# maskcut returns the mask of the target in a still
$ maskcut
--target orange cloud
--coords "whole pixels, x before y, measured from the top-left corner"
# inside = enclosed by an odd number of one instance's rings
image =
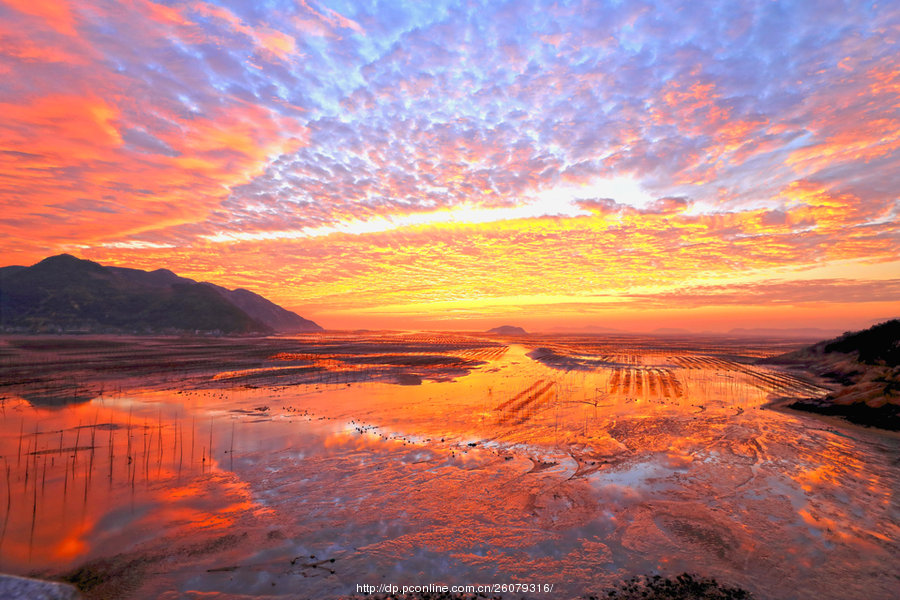
[[[0,109],[19,126],[5,131],[0,160],[1,201],[8,207],[1,231],[23,249],[34,243],[27,234],[27,227],[42,222],[42,241],[46,244],[88,244],[113,236],[117,238],[142,231],[202,220],[227,194],[228,187],[248,180],[264,166],[268,157],[296,147],[305,133],[302,127],[275,117],[262,107],[238,104],[203,118],[175,121],[180,125],[158,139],[173,150],[171,155],[150,154],[128,148],[122,134],[128,124],[118,106],[94,96],[47,96],[28,104],[0,104]]]
[[[681,127],[688,127],[688,131],[699,133],[707,132],[711,128],[717,127],[729,120],[730,110],[717,104],[720,96],[716,91],[714,83],[706,83],[694,82],[688,86],[677,80],[672,80],[665,85],[660,95],[661,105],[654,107],[651,113],[656,120],[660,122],[677,124]]]
[[[4,0],[5,4],[20,12],[36,18],[37,22],[44,24],[60,33],[71,36],[76,36],[76,17],[69,2],[62,0]]]
[[[86,64],[84,58],[60,46],[51,46],[34,40],[21,30],[8,24],[0,23],[0,56],[16,59],[30,63],[66,63],[74,65]],[[4,68],[0,64],[0,69]]]
[[[168,6],[147,0],[138,0],[138,2],[145,10],[148,17],[157,22],[186,27],[195,25],[192,21],[186,18],[182,11],[175,7]]]
[[[795,151],[788,157],[787,162],[801,172],[814,172],[842,162],[867,162],[876,158],[890,155],[900,147],[900,119],[877,119],[870,121],[857,123],[854,129],[842,131],[808,147]]]
[[[204,16],[211,17],[227,22],[232,29],[251,38],[257,47],[273,54],[282,60],[288,60],[297,55],[296,42],[292,36],[267,26],[252,26],[246,23],[231,11],[226,8],[199,2],[192,6],[193,11]]]

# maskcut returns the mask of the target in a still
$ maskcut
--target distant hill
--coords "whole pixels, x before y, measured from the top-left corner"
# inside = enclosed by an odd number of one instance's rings
[[[551,328],[549,331],[553,332],[568,333],[572,333],[576,334],[581,333],[593,334],[618,333],[624,333],[625,331],[621,329],[612,328],[594,325],[586,325],[582,326],[559,326]]]
[[[651,333],[659,335],[687,335],[692,333],[690,330],[682,328],[662,327],[654,329]]]
[[[317,324],[278,306],[259,295],[242,289],[230,290],[208,283],[199,283],[164,269],[149,272],[137,269],[104,266],[66,254],[45,259],[30,267],[13,266],[0,268],[0,332],[61,332],[152,333],[212,332],[230,334],[303,332],[322,330]]]
[[[792,408],[825,414],[842,416],[853,422],[896,430],[900,429],[900,320],[894,319],[862,331],[846,333],[839,337],[821,342],[800,350],[762,361],[803,369],[832,382],[837,388],[823,399],[799,399],[788,406]]]
[[[491,329],[486,332],[489,333],[504,335],[527,335],[527,331],[520,327],[507,325],[503,325]]]
[[[814,328],[733,328],[727,333],[739,337],[768,337],[794,339],[801,339],[820,340],[824,338],[837,335],[841,330]]]

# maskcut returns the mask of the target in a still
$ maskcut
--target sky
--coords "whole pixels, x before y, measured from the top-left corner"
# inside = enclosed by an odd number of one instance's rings
[[[28,265],[63,251],[108,265],[171,270],[186,277],[250,289],[329,328],[480,329],[507,323],[535,330],[594,327],[648,331],[659,327],[722,331],[735,327],[817,327],[848,330],[900,315],[900,8],[897,2],[666,1],[502,2],[259,1],[203,2],[0,0],[0,264]]]

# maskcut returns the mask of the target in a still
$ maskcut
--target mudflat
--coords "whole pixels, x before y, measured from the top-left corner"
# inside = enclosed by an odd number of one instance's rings
[[[92,336],[5,337],[0,342],[0,508],[0,570],[73,582],[86,597],[285,597],[334,598],[356,595],[362,585],[535,585],[517,593],[495,594],[507,598],[577,598],[620,586],[636,573],[673,579],[682,572],[697,573],[764,598],[892,598],[900,578],[895,559],[900,551],[900,442],[897,437],[763,408],[775,398],[816,398],[829,394],[827,383],[757,361],[797,349],[802,343],[710,337],[481,335],[382,332],[359,334],[316,333],[288,338],[159,338]]]

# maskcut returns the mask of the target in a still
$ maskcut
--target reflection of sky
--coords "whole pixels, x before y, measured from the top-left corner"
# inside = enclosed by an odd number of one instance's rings
[[[573,596],[627,573],[701,571],[768,597],[790,587],[823,598],[849,596],[879,598],[894,579],[890,559],[897,537],[895,446],[889,439],[849,430],[842,436],[821,429],[821,424],[758,408],[769,394],[797,381],[769,370],[667,346],[659,338],[646,337],[647,353],[632,336],[613,366],[589,371],[559,369],[531,360],[519,344],[457,381],[400,386],[371,381],[332,385],[302,385],[228,389],[132,390],[54,409],[7,397],[0,426],[0,451],[10,469],[12,516],[0,542],[2,566],[17,573],[39,568],[62,570],[92,557],[160,552],[168,558],[155,564],[140,595],[154,597],[171,589],[269,594],[273,585],[331,598],[363,580],[389,574],[403,584],[422,576],[470,581],[533,577],[566,586]],[[554,338],[560,350],[594,357],[617,348],[592,338]],[[635,374],[659,381],[677,376],[682,386],[636,385]],[[631,374],[629,386],[611,385],[610,369],[627,368]],[[241,542],[215,545],[208,553],[193,550],[226,534]],[[332,558],[333,579],[309,564]],[[726,346],[719,339],[715,352],[733,357]]]
[[[4,207],[2,263],[28,264],[64,250],[109,263],[173,270],[230,285],[246,285],[292,307],[344,324],[364,306],[368,318],[394,324],[448,310],[438,302],[452,302],[453,317],[492,318],[517,298],[544,296],[529,309],[540,318],[646,307],[643,290],[672,295],[687,279],[698,282],[687,298],[664,300],[668,307],[763,305],[771,298],[819,307],[808,315],[843,318],[888,316],[896,310],[898,96],[897,12],[890,3],[579,2],[541,3],[290,2],[82,3],[6,1],[0,8],[0,112],[0,200]],[[602,288],[604,303],[586,298]]]

